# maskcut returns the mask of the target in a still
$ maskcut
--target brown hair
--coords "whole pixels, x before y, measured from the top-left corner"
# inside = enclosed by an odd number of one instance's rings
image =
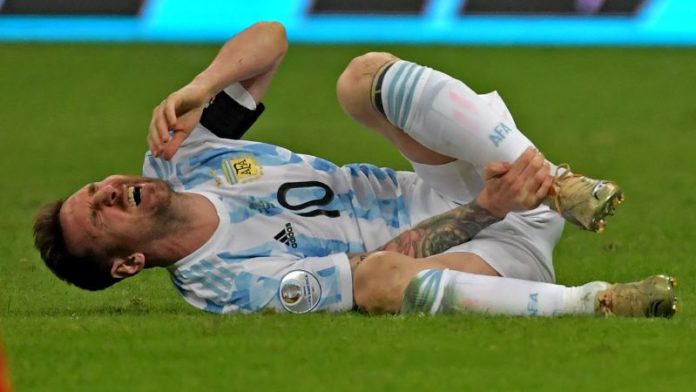
[[[79,256],[72,254],[67,250],[59,217],[63,203],[62,199],[46,204],[40,208],[35,218],[33,227],[35,247],[39,250],[41,257],[48,268],[59,278],[83,289],[94,291],[104,289],[116,283],[122,279],[111,277],[111,264],[103,256],[90,252],[83,256]]]

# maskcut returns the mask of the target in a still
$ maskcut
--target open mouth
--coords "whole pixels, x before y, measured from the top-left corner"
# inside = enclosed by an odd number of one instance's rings
[[[128,202],[130,207],[138,207],[141,203],[142,200],[141,195],[141,187],[139,186],[130,186],[127,188],[128,198]]]

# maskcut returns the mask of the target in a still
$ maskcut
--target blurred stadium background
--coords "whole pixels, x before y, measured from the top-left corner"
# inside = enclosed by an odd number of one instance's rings
[[[0,40],[83,41],[143,41],[206,42],[223,40],[233,31],[239,30],[258,20],[276,20],[284,23],[293,42],[325,43],[484,44],[644,45],[693,45],[696,41],[696,8],[690,0],[367,0],[268,0],[253,2],[222,0],[102,0],[97,2],[82,0],[3,0],[0,9]]]
[[[690,307],[694,302],[694,208],[696,180],[690,170],[696,163],[694,71],[696,67],[696,2],[685,0],[145,0],[0,0],[0,160],[3,171],[0,198],[0,330],[15,391],[274,390],[292,388],[307,390],[614,390],[692,390],[696,322]],[[268,110],[247,137],[330,158],[337,163],[364,161],[405,169],[405,163],[387,143],[346,119],[334,101],[334,81],[350,58],[368,50],[384,50],[447,71],[481,92],[498,89],[522,128],[553,161],[569,161],[580,172],[618,180],[626,189],[629,199],[601,237],[568,228],[556,252],[557,281],[571,285],[597,279],[624,281],[663,271],[677,275],[683,282],[680,295],[686,311],[672,320],[536,319],[472,316],[430,318],[366,317],[355,314],[294,316],[289,315],[211,316],[190,308],[179,298],[163,271],[149,271],[104,293],[84,293],[52,278],[33,249],[30,229],[33,213],[42,202],[68,194],[78,186],[116,172],[139,173],[150,110],[170,91],[186,82],[213,57],[220,43],[243,28],[259,20],[278,20],[286,26],[292,47],[267,98]],[[0,391],[4,392],[0,357]]]

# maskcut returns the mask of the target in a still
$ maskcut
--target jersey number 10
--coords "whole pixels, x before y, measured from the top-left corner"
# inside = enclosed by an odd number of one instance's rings
[[[305,181],[303,182],[293,182],[283,183],[279,188],[277,192],[277,198],[280,205],[287,209],[294,211],[304,211],[302,212],[295,212],[299,215],[305,217],[312,217],[322,215],[333,218],[339,217],[340,213],[338,210],[327,210],[318,208],[307,211],[308,207],[322,207],[330,204],[333,200],[335,195],[332,189],[327,185],[318,181]],[[294,190],[305,190],[310,191],[320,187],[323,191],[323,196],[318,198],[309,200],[299,204],[290,204],[287,199],[288,193]]]

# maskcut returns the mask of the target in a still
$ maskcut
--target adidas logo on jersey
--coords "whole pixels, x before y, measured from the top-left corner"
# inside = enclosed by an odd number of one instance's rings
[[[273,237],[278,241],[284,244],[293,248],[297,248],[297,244],[292,226],[290,223],[286,223],[285,227],[278,233]]]

